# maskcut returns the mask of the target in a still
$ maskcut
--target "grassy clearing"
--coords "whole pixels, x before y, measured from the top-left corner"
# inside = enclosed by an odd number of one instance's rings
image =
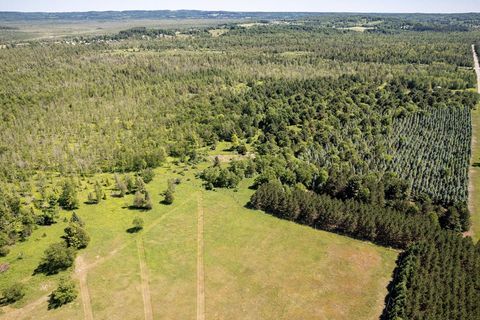
[[[228,32],[230,30],[226,29],[212,29],[210,31],[209,29],[209,33],[213,36],[211,37],[218,37]]]
[[[121,199],[111,197],[97,205],[82,204],[77,213],[81,216],[92,239],[88,248],[80,252],[86,264],[94,266],[88,271],[87,279],[94,319],[144,319],[140,270],[136,241],[139,237],[143,240],[154,319],[194,319],[196,314],[196,266],[198,197],[202,195],[204,213],[206,312],[207,318],[232,319],[290,319],[295,318],[372,319],[380,314],[397,252],[355,240],[279,220],[261,212],[244,208],[252,191],[247,187],[251,180],[244,180],[236,193],[232,190],[205,191],[194,177],[194,168],[187,171],[174,165],[156,170],[157,176],[147,187],[155,207],[147,213],[128,209],[132,196]],[[48,244],[59,240],[65,226],[64,221],[52,226],[39,228],[26,242],[18,244],[7,258],[1,258],[0,263],[8,261],[12,268],[3,274],[0,289],[16,281],[24,281],[29,288],[26,298],[14,306],[3,308],[4,315],[0,319],[9,319],[12,310],[23,307],[20,319],[83,319],[83,308],[80,296],[72,303],[57,310],[48,310],[45,301],[31,307],[33,302],[49,293],[55,287],[58,276],[31,275]],[[169,206],[160,203],[168,178],[181,177],[183,182],[177,187],[175,203]],[[137,214],[145,220],[144,230],[134,235],[126,232]],[[69,217],[71,213],[62,211],[62,217]],[[23,251],[23,259],[16,258]],[[221,144],[220,150],[229,147]],[[86,191],[82,195],[86,200]]]
[[[194,27],[213,27],[218,25],[218,20],[212,19],[129,19],[125,20],[121,20],[73,21],[63,21],[61,20],[53,22],[37,21],[27,21],[3,22],[2,25],[17,28],[13,30],[2,30],[0,33],[0,41],[32,40],[59,39],[65,37],[72,37],[82,35],[87,36],[91,36],[116,33],[120,31],[135,27],[162,28],[188,29]],[[221,22],[235,22],[236,20],[227,20]]]
[[[472,133],[473,137],[472,144],[472,154],[470,170],[469,197],[469,208],[471,216],[472,227],[471,228],[471,235],[474,240],[478,241],[480,238],[480,197],[478,193],[480,190],[480,129],[480,106],[476,106],[478,107],[472,111]]]
[[[205,211],[206,284],[207,314],[214,318],[225,319],[235,319],[241,314],[243,319],[371,319],[379,317],[397,253],[377,246],[287,222],[243,207],[252,192],[245,181],[237,193],[226,190],[205,193],[204,199]]]
[[[351,27],[341,28],[338,29],[354,31],[359,32],[365,32],[365,31],[374,29],[374,27],[355,26]]]

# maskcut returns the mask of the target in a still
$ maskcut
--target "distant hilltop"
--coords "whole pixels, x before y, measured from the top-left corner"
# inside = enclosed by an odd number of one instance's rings
[[[338,13],[304,12],[242,12],[220,11],[179,10],[156,10],[152,11],[146,10],[136,10],[132,11],[101,11],[79,12],[4,12],[0,11],[0,21],[6,22],[24,20],[47,20],[51,21],[60,20],[73,20],[77,21],[88,20],[112,20],[135,19],[294,19],[312,17],[352,16],[385,17],[410,17],[414,16],[420,20],[427,20],[433,17],[443,16],[454,17],[469,17],[477,19],[480,17],[480,13],[431,14],[408,14],[404,13],[400,14],[390,13]]]

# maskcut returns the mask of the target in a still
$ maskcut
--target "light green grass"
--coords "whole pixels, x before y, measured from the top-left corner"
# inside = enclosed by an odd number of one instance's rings
[[[363,242],[302,226],[255,211],[243,207],[252,192],[244,182],[238,193],[225,190],[214,192],[206,192],[204,197],[205,213],[206,283],[207,311],[213,318],[222,319],[249,319],[376,319],[380,315],[397,252]]]
[[[472,127],[473,131],[472,152],[472,156],[470,170],[470,180],[471,178],[469,189],[469,206],[471,217],[471,235],[474,240],[478,241],[480,238],[480,194],[479,196],[480,188],[480,167],[477,166],[480,162],[480,106],[476,106],[478,107],[472,111]]]
[[[109,198],[97,205],[82,204],[76,212],[81,216],[92,239],[89,247],[79,252],[87,264],[97,263],[89,270],[87,279],[94,319],[144,319],[140,272],[136,241],[140,238],[144,244],[154,319],[194,319],[196,315],[196,265],[198,196],[203,198],[204,217],[206,314],[209,319],[374,319],[380,314],[388,283],[395,263],[397,252],[363,242],[297,225],[244,207],[253,191],[247,188],[252,180],[244,180],[237,191],[231,190],[204,191],[194,174],[208,164],[204,163],[197,169],[184,170],[174,166],[157,169],[155,180],[146,186],[152,197],[154,208],[149,211],[138,211],[127,209],[133,197]],[[11,269],[2,275],[1,288],[16,281],[23,280],[30,287],[24,300],[9,308],[24,307],[55,288],[58,276],[31,275],[48,244],[59,240],[66,223],[62,222],[52,226],[39,228],[26,242],[17,244],[8,257],[0,259],[0,263],[10,261]],[[25,313],[24,319],[84,319],[80,295],[74,302],[57,310],[49,311],[45,302]],[[181,177],[183,182],[177,187],[174,204],[167,206],[160,203],[168,178]],[[136,215],[145,219],[145,229],[137,234],[126,233]],[[24,252],[24,260],[14,259],[20,252]],[[62,212],[62,217],[69,217],[72,213]],[[84,200],[89,189],[81,193]],[[97,177],[87,179],[93,182]],[[0,319],[8,319],[8,314]]]

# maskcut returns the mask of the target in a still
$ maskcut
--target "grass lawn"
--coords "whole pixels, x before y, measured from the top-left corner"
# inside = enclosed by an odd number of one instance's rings
[[[147,187],[155,206],[149,211],[135,211],[128,208],[133,196],[122,198],[111,197],[97,205],[82,204],[76,212],[84,220],[91,239],[90,246],[79,252],[88,267],[87,281],[92,313],[95,319],[144,319],[143,287],[142,276],[146,280],[151,302],[153,319],[194,319],[196,315],[197,291],[197,220],[198,204],[202,204],[204,215],[205,308],[208,319],[378,319],[398,252],[367,243],[291,223],[244,207],[253,191],[247,188],[252,180],[244,180],[237,191],[231,190],[205,191],[194,175],[197,170],[191,168],[187,171],[172,164],[156,170],[156,177]],[[0,263],[10,262],[10,269],[2,274],[1,289],[19,280],[29,287],[25,299],[11,306],[3,307],[1,319],[85,319],[81,295],[72,303],[55,310],[47,310],[46,296],[56,286],[59,276],[73,274],[72,269],[55,276],[31,275],[49,243],[59,241],[66,223],[60,222],[52,226],[38,228],[28,240],[13,247],[10,255],[0,259]],[[178,177],[183,181],[177,187],[174,204],[168,206],[160,203],[169,178]],[[144,230],[133,234],[126,232],[135,216],[141,216],[145,221]],[[147,272],[140,274],[140,259],[144,259]],[[139,243],[144,247],[144,255],[139,255]],[[61,212],[62,217],[70,217],[71,213]],[[86,190],[81,196],[86,199]]]

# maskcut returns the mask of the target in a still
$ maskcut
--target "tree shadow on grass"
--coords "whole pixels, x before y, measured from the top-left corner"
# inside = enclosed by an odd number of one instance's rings
[[[392,299],[393,299],[394,289],[396,284],[397,276],[401,271],[401,269],[400,265],[403,259],[405,258],[406,254],[407,253],[403,252],[398,255],[396,262],[396,265],[392,273],[391,280],[389,284],[387,286],[387,294],[384,300],[384,308],[380,317],[379,320],[387,320],[388,318],[389,304],[390,304]]]
[[[61,271],[67,270],[70,267],[52,267],[45,263],[40,263],[37,268],[34,270],[32,275],[34,276],[38,274],[43,274],[48,276],[57,274]]]
[[[474,167],[480,167],[480,162],[476,162],[471,165]]]
[[[7,299],[3,297],[1,298],[0,299],[0,307],[3,307],[13,303],[13,302],[7,300]]]
[[[129,228],[125,231],[128,233],[132,234],[137,233],[143,229],[144,228],[138,227],[132,227],[130,228]]]
[[[152,210],[147,208],[137,207],[132,205],[128,205],[130,206],[126,206],[122,208],[126,208],[130,210],[145,212],[150,210]]]

